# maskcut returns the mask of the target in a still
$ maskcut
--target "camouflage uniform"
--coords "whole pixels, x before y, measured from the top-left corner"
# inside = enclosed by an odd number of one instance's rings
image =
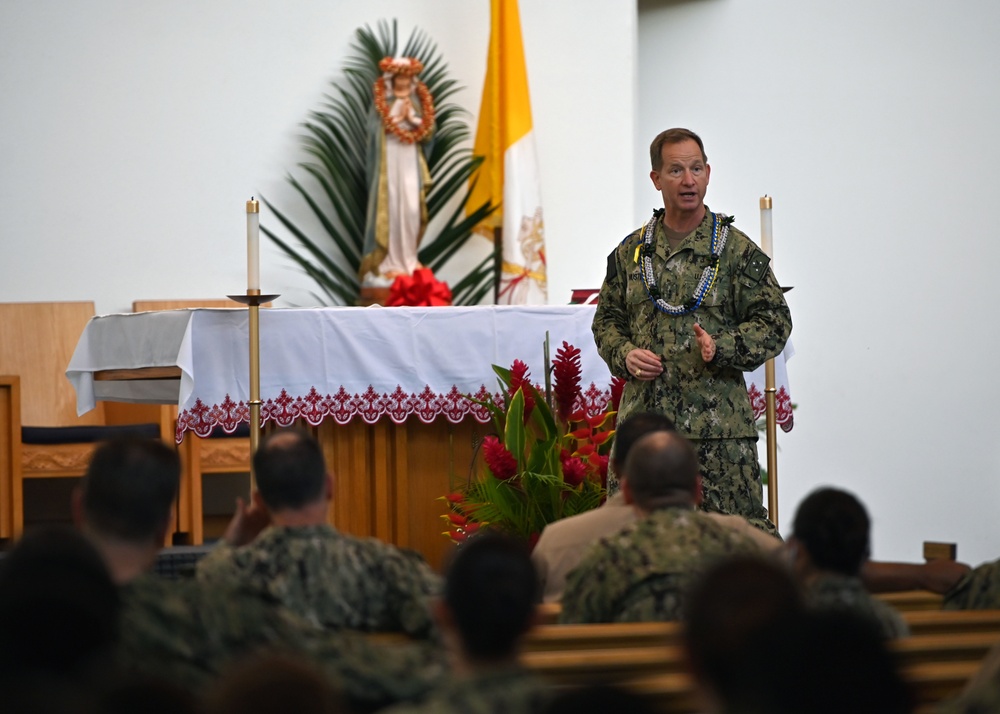
[[[342,534],[326,524],[314,526],[267,528],[251,544],[236,548],[221,543],[199,562],[197,572],[198,581],[223,587],[238,585],[280,603],[298,616],[321,628],[344,628],[371,631],[401,631],[418,636],[426,636],[433,630],[428,600],[440,591],[440,579],[416,553],[399,549],[372,538],[358,538]]]
[[[520,667],[510,667],[452,679],[435,691],[423,703],[408,706],[402,705],[386,710],[383,714],[495,714],[506,713],[533,714],[543,712],[550,695],[544,681],[531,672]]]
[[[626,527],[618,533],[600,540],[569,575],[562,599],[561,622],[571,623],[679,620],[683,601],[683,595],[689,583],[715,559],[738,553],[761,553],[760,549],[754,541],[705,514],[691,509],[677,507],[657,510]]]
[[[679,432],[692,439],[699,453],[705,489],[703,508],[758,519],[765,518],[756,448],[757,432],[743,375],[781,352],[792,328],[790,314],[767,258],[747,236],[730,225],[715,284],[694,312],[676,317],[657,310],[645,289],[636,257],[643,238],[641,228],[627,237],[608,257],[608,268],[592,326],[598,350],[614,375],[627,379],[621,402],[619,420],[641,411],[657,411],[671,418]],[[672,305],[684,305],[693,295],[704,270],[712,262],[711,247],[714,215],[706,208],[705,220],[671,252],[658,211],[655,215],[653,270],[661,297]],[[664,371],[656,380],[637,381],[626,367],[626,355],[635,348],[647,349],[662,356]],[[710,364],[703,363],[693,330],[696,321],[716,340],[716,356]],[[718,220],[731,220],[719,214]]]
[[[856,614],[875,624],[886,639],[892,639],[910,636],[909,626],[898,611],[874,597],[867,591],[859,578],[835,574],[823,574],[807,585],[805,596],[807,605],[815,610],[848,612]]]
[[[981,564],[964,576],[944,597],[943,610],[1000,609],[1000,560]]]
[[[208,587],[193,581],[173,581],[145,574],[120,587],[123,605],[118,657],[123,668],[155,675],[194,693],[201,693],[233,661],[252,654],[282,652],[311,659],[330,679],[332,684],[356,705],[371,708],[414,699],[424,694],[443,677],[444,663],[439,647],[421,643],[388,645],[371,642],[363,633],[317,631],[314,627],[252,593]]]

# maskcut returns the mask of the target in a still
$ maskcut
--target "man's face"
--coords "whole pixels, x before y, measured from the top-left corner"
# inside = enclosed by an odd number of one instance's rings
[[[668,213],[686,213],[700,209],[703,203],[710,177],[710,166],[703,160],[700,148],[694,140],[688,139],[681,142],[663,145],[661,152],[663,163],[659,171],[651,171],[650,176],[656,189],[660,191]]]

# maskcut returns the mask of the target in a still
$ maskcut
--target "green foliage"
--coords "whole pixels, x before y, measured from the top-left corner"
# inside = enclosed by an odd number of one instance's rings
[[[380,75],[378,63],[385,56],[409,56],[418,58],[425,67],[420,77],[434,97],[437,123],[432,138],[423,146],[432,181],[427,200],[429,226],[418,252],[419,261],[436,273],[469,241],[473,228],[497,208],[488,201],[466,215],[470,181],[481,163],[465,146],[471,134],[462,109],[448,99],[460,88],[448,75],[446,64],[427,34],[415,29],[400,52],[395,22],[380,21],[376,32],[367,26],[358,29],[343,68],[343,76],[304,124],[303,147],[311,159],[298,165],[310,178],[304,182],[290,174],[287,179],[322,230],[316,235],[310,235],[296,223],[290,210],[282,210],[262,197],[265,204],[294,242],[288,241],[263,224],[261,229],[319,288],[313,295],[318,303],[356,305],[360,291],[359,270],[363,256],[366,216],[372,167],[368,166],[368,143],[374,139],[375,112],[371,87]],[[452,285],[453,304],[478,304],[491,292],[497,265],[492,254]]]

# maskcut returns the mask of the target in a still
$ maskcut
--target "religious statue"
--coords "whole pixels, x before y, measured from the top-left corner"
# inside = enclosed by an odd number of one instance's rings
[[[422,62],[412,57],[385,57],[378,63],[383,75],[374,83],[374,104],[378,123],[369,142],[370,181],[364,252],[359,271],[362,287],[386,288],[398,277],[411,275],[423,266],[418,262],[417,251],[427,223],[426,193],[430,183],[430,175],[421,144],[429,139],[433,132],[435,115],[433,96],[417,76],[423,69]]]

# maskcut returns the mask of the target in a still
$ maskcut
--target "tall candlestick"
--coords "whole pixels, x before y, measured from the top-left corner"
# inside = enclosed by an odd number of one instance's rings
[[[247,222],[247,268],[248,290],[254,290],[259,291],[260,287],[259,260],[259,202],[252,197],[246,204]]]
[[[761,228],[761,249],[773,260],[772,208],[772,198],[766,195],[760,198]]]

